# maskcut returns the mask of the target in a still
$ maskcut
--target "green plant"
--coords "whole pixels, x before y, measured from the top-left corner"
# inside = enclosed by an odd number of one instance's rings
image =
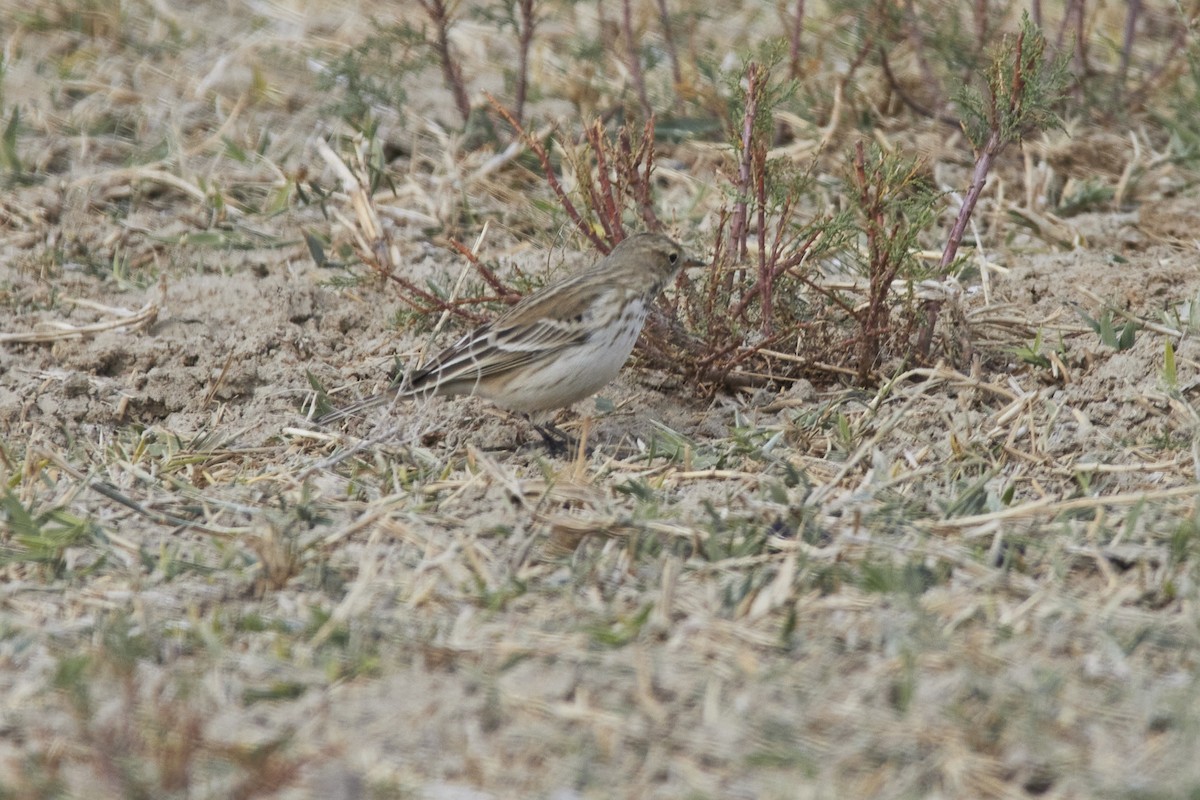
[[[445,85],[451,92],[464,125],[470,121],[471,109],[465,86],[462,65],[450,41],[450,31],[456,22],[455,15],[460,9],[458,3],[448,3],[444,0],[417,0],[419,6],[423,10],[432,26],[433,32],[433,39],[430,45],[442,70]],[[532,33],[532,18],[528,23]]]
[[[1050,377],[1056,380],[1062,379],[1063,361],[1066,354],[1066,348],[1060,333],[1057,343],[1048,346],[1045,340],[1045,330],[1039,327],[1033,339],[1029,344],[1016,347],[1013,352],[1022,362],[1050,373]]]
[[[850,308],[851,316],[856,320],[858,337],[857,376],[860,384],[865,384],[875,367],[883,342],[893,333],[889,324],[894,280],[901,279],[906,289],[900,293],[902,304],[900,330],[916,329],[918,310],[913,292],[913,285],[928,274],[923,265],[914,255],[919,237],[932,221],[939,198],[921,174],[915,161],[883,153],[873,148],[868,158],[860,141],[855,150],[853,180],[855,211],[865,239],[866,256],[857,262],[868,283],[866,306]],[[943,260],[942,269],[948,269],[950,264]]]
[[[102,536],[101,528],[93,521],[76,515],[63,506],[38,509],[36,503],[24,504],[12,490],[6,490],[0,500],[0,511],[7,531],[0,539],[0,565],[12,563],[33,563],[45,565],[56,577],[61,576],[66,565],[64,556],[68,548],[79,546]]]
[[[1018,347],[1015,352],[1018,358],[1025,363],[1044,369],[1049,369],[1053,366],[1051,360],[1042,352],[1043,346],[1043,337],[1044,333],[1043,329],[1039,328],[1034,339],[1029,345]]]
[[[323,92],[336,92],[337,100],[328,108],[332,114],[345,120],[357,130],[367,130],[374,124],[375,106],[383,106],[401,114],[406,105],[407,95],[404,78],[419,71],[433,62],[434,54],[427,48],[423,32],[406,22],[387,24],[376,20],[371,27],[376,31],[358,44],[330,60],[318,77],[317,88]]]
[[[513,112],[517,121],[523,123],[525,119],[525,109],[529,94],[528,68],[530,48],[533,42],[535,31],[540,20],[538,16],[534,0],[499,0],[495,7],[488,5],[476,10],[476,14],[480,19],[493,25],[499,30],[511,29],[517,38],[518,48],[518,59],[515,68],[505,67],[506,84],[510,84],[513,96]]]
[[[961,113],[961,126],[975,153],[975,162],[972,180],[948,237],[940,263],[943,270],[950,270],[969,222],[995,160],[1006,147],[1035,132],[1062,126],[1054,108],[1062,98],[1067,79],[1065,54],[1054,60],[1046,59],[1046,42],[1039,28],[1024,13],[1018,34],[1004,36],[1000,44],[989,51],[990,63],[985,74],[985,92],[966,82],[953,98]],[[928,316],[918,344],[918,351],[927,358],[941,304],[939,300],[927,302]]]
[[[1101,342],[1105,345],[1119,351],[1128,349],[1133,346],[1137,331],[1141,330],[1142,326],[1136,319],[1124,318],[1124,323],[1118,326],[1116,321],[1120,316],[1116,310],[1110,307],[1103,308],[1098,319],[1092,317],[1075,305],[1076,312],[1081,318],[1094,332],[1098,334]]]
[[[20,156],[17,145],[18,134],[20,129],[21,117],[19,108],[14,107],[4,128],[3,133],[0,133],[0,163],[9,172],[9,183],[19,183],[23,180],[25,171]]]
[[[1181,336],[1187,336],[1200,330],[1200,292],[1190,298],[1176,305],[1161,312],[1160,317],[1163,323],[1174,330]]]
[[[52,682],[58,702],[69,712],[73,746],[67,754],[48,747],[34,748],[18,774],[20,791],[33,792],[38,788],[79,786],[82,775],[88,782],[88,793],[100,797],[227,797],[250,798],[270,796],[297,780],[302,762],[285,754],[291,735],[286,731],[251,748],[224,743],[209,735],[208,727],[218,709],[199,695],[200,674],[192,671],[163,674],[154,667],[163,646],[156,633],[134,624],[128,616],[112,615],[102,620],[91,648],[60,654]]]

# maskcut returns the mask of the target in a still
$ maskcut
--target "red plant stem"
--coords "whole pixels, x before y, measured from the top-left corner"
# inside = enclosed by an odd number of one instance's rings
[[[765,274],[770,282],[772,292],[774,282],[777,278],[802,263],[806,257],[809,250],[821,234],[820,230],[814,230],[805,241],[794,248],[788,257],[780,258],[784,246],[789,243],[784,240],[782,225],[777,230],[776,243],[772,250],[772,256],[768,262],[770,266]],[[743,293],[738,303],[733,306],[729,314],[730,318],[743,318],[746,310],[753,299],[761,297],[764,290],[763,280],[759,279]],[[791,212],[791,204],[787,203],[778,216],[786,220]],[[714,264],[719,259],[714,258]]]
[[[503,299],[507,302],[514,302],[522,296],[520,293],[506,286],[499,280],[491,269],[487,267],[469,247],[455,239],[451,239],[450,243],[453,248],[468,261],[485,282]]]
[[[760,143],[756,148],[755,157],[755,176],[757,195],[756,200],[757,208],[758,268],[759,279],[762,289],[762,313],[761,328],[764,334],[769,334],[772,327],[773,313],[773,282],[767,258],[766,237],[766,181],[765,177],[766,167],[766,147]]]
[[[649,231],[661,231],[663,226],[653,209],[652,188],[652,176],[654,151],[653,144],[655,120],[653,116],[646,121],[637,151],[633,151],[632,143],[628,126],[623,126],[618,133],[617,147],[619,153],[617,177],[622,181],[623,191],[634,199],[638,207],[638,213]]]
[[[989,3],[985,0],[976,0],[975,5],[974,13],[976,32],[976,40],[975,44],[977,52],[983,52],[988,42],[988,9]]]
[[[676,95],[675,100],[677,106],[679,102],[679,94],[683,85],[683,79],[674,37],[673,27],[667,5],[667,0],[658,0],[658,4],[663,34],[664,43],[671,67],[674,86]]]
[[[751,168],[753,136],[759,93],[760,66],[751,61],[746,70],[747,77],[746,106],[744,111],[741,141],[741,161],[739,165],[738,184],[738,194],[731,223],[731,237],[736,248],[735,255],[738,261],[744,259],[747,252],[747,222],[748,202],[751,185]]]
[[[518,39],[519,49],[514,102],[515,110],[514,116],[523,123],[524,119],[524,110],[527,98],[528,64],[529,53],[536,23],[534,12],[534,0],[519,0],[518,9],[520,18]]]
[[[646,92],[640,61],[640,50],[635,39],[632,26],[632,19],[631,0],[623,0],[623,8],[622,25],[628,56],[628,66],[633,84],[644,116],[648,118],[652,112]]]
[[[989,135],[988,141],[978,155],[975,165],[972,181],[950,233],[939,264],[942,269],[946,269],[953,263],[973,210],[985,186],[987,177],[996,156],[1002,147],[999,130],[993,130]]]
[[[1123,91],[1128,72],[1132,48],[1135,37],[1137,21],[1142,5],[1141,0],[1129,0],[1128,5],[1121,53],[1118,71],[1117,98],[1119,99]]]
[[[598,197],[593,196],[593,206],[598,212],[602,224],[610,241],[619,242],[625,238],[619,206],[610,176],[610,169],[606,155],[609,146],[601,123],[597,120],[592,129],[591,145],[597,161],[597,172],[600,189]]]
[[[654,163],[654,134],[655,118],[653,114],[646,122],[643,132],[639,152],[631,161],[636,182],[636,196],[639,204],[641,216],[649,231],[660,231],[663,227],[654,210],[652,195],[652,174]],[[630,145],[628,135],[623,133],[622,138],[623,146],[628,149]],[[644,158],[644,168],[642,176],[637,174],[637,166]]]
[[[1010,90],[1010,102],[1007,111],[1012,118],[1019,118],[1021,106],[1024,101],[1025,74],[1022,68],[1024,61],[1024,27],[1017,35],[1014,51],[1015,56],[1013,74]],[[997,119],[993,118],[992,127],[994,131],[1000,126]],[[996,152],[1004,145],[998,143]],[[992,103],[994,107],[994,97]],[[993,117],[995,113],[993,109]]]
[[[972,181],[951,231],[939,263],[940,267],[945,271],[953,263],[971,215],[986,184],[986,180],[996,156],[1003,147],[999,130],[993,126],[986,144],[977,156]],[[942,302],[930,299],[925,305],[927,320],[918,338],[917,349],[922,356],[928,355]]]
[[[1079,81],[1085,80],[1088,68],[1087,50],[1088,42],[1086,35],[1086,14],[1085,10],[1086,0],[1077,0],[1075,5],[1076,23],[1075,73]],[[1021,52],[1018,47],[1018,55]]]
[[[731,288],[727,280],[717,280],[717,276],[724,272],[727,276],[729,265],[726,261],[725,232],[729,229],[730,216],[727,208],[722,207],[719,213],[719,217],[714,244],[712,263],[713,277],[709,280],[704,313],[704,319],[712,319],[716,303],[718,288],[723,286],[727,292]],[[733,316],[741,315],[740,309]],[[741,303],[747,302],[744,295]]]
[[[993,91],[990,96],[989,116],[990,130],[987,141],[977,153],[972,181],[946,243],[939,265],[942,270],[947,270],[955,259],[970,218],[986,184],[986,180],[995,159],[1006,144],[1002,137],[1000,113],[996,106],[996,97]],[[1019,118],[1021,107],[1024,101],[1026,78],[1023,67],[1025,57],[1024,44],[1024,28],[1017,36],[1014,52],[1014,69],[1009,94],[1009,107],[1005,113],[1011,118]],[[923,356],[928,356],[941,305],[939,300],[930,300],[925,303],[927,319],[918,339],[917,350]]]
[[[548,154],[543,146],[520,125],[509,110],[501,104],[489,93],[485,92],[485,97],[492,106],[514,129],[538,159],[545,179],[558,200],[578,230],[591,241],[596,248],[603,254],[610,252],[611,246],[595,232],[591,225],[584,221],[555,175]]]
[[[450,25],[450,21],[445,2],[441,0],[417,0],[433,24],[436,34],[434,46],[439,58],[445,80],[454,97],[457,108],[465,124],[470,117],[470,104],[465,89],[460,65],[454,58],[450,48],[448,33]]]
[[[745,346],[736,342],[713,350],[711,345],[703,351],[704,355],[697,354],[691,372],[702,380],[718,379],[725,383],[733,369],[763,349],[771,349],[777,346],[788,334],[781,332],[753,345]],[[716,363],[720,363],[720,368],[715,370],[710,368]],[[727,358],[732,354],[732,358]]]
[[[512,301],[505,297],[484,296],[458,299],[453,301],[443,299],[419,287],[410,281],[387,271],[380,264],[372,263],[372,268],[385,277],[403,288],[408,294],[400,292],[400,299],[410,307],[422,314],[446,311],[474,323],[481,323],[485,317],[465,310],[463,307],[500,300],[506,302]],[[421,305],[413,296],[423,301],[429,305]]]
[[[856,143],[854,164],[855,178],[859,193],[859,204],[867,218],[864,226],[867,239],[869,282],[867,307],[855,315],[861,327],[857,376],[860,383],[865,383],[871,368],[877,358],[887,291],[898,267],[886,253],[886,248],[881,241],[886,237],[893,237],[900,223],[896,223],[890,235],[886,230],[881,198],[883,187],[876,185],[873,190],[865,170],[865,153],[861,140]]]
[[[793,78],[799,78],[801,74],[801,51],[800,44],[803,31],[803,23],[805,12],[805,0],[796,0],[796,6],[795,13],[791,21],[791,27],[789,31],[789,75]]]
[[[1191,36],[1192,26],[1196,24],[1197,16],[1200,12],[1200,1],[1192,5],[1170,46],[1167,53],[1156,67],[1152,69],[1136,90],[1130,93],[1124,105],[1124,109],[1128,111],[1140,110],[1145,97],[1158,83]]]

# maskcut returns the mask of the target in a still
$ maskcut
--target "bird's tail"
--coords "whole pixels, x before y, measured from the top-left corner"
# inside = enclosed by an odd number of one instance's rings
[[[384,391],[367,397],[336,410],[327,413],[314,419],[315,424],[326,425],[359,414],[367,410],[384,405],[398,398],[397,391],[393,389]]]

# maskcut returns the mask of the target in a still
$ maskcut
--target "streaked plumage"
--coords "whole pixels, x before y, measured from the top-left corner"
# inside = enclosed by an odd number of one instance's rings
[[[408,384],[371,396],[316,420],[321,423],[331,422],[402,397],[436,395],[479,395],[515,412],[537,413],[562,408],[595,393],[615,377],[628,358],[642,328],[651,303],[682,266],[701,263],[686,259],[679,244],[660,234],[638,234],[619,243],[610,254],[584,270],[535,292],[490,322],[469,333],[413,373]]]

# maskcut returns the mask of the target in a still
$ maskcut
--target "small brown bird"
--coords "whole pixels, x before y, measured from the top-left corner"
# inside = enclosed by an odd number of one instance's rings
[[[413,373],[409,381],[318,418],[317,423],[328,423],[399,398],[436,395],[479,395],[507,409],[529,414],[536,426],[550,417],[547,413],[588,397],[615,378],[629,356],[643,326],[652,301],[683,266],[699,266],[702,262],[686,258],[679,244],[662,234],[641,233],[623,240],[608,255],[586,269],[531,294],[495,319],[467,334]]]

